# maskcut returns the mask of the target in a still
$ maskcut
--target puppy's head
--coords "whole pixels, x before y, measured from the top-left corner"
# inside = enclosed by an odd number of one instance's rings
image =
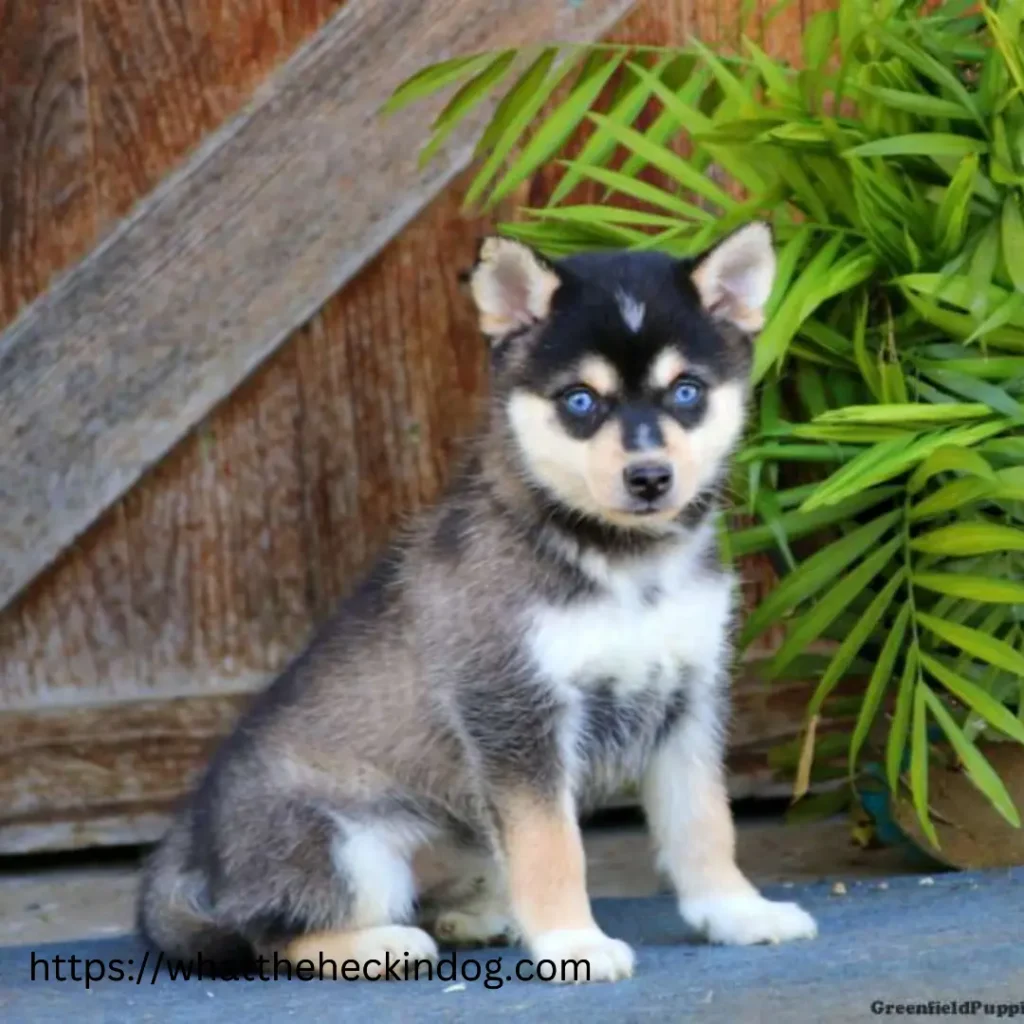
[[[469,281],[483,331],[493,342],[496,394],[501,423],[527,476],[552,499],[574,511],[619,526],[652,529],[673,522],[691,502],[716,481],[743,428],[753,335],[761,328],[776,266],[768,226],[755,222],[739,230],[695,260],[679,260],[654,252],[592,253],[550,263],[519,242],[496,237],[485,239]]]

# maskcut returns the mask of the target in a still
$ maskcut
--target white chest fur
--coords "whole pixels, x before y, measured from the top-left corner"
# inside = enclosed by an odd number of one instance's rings
[[[597,596],[562,607],[543,605],[533,610],[526,640],[539,673],[557,687],[587,688],[594,685],[609,686],[620,697],[653,687],[666,691],[677,687],[684,669],[715,670],[721,659],[733,601],[733,580],[727,575],[709,573],[702,565],[703,538],[696,539],[656,558],[632,563],[627,567],[611,568],[606,561],[592,559],[582,566],[601,588]]]

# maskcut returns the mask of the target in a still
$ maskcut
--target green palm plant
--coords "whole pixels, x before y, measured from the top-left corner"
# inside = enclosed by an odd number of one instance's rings
[[[937,754],[960,766],[1003,817],[1019,827],[1019,814],[978,740],[1024,740],[1024,52],[1020,36],[1024,1],[843,0],[806,24],[800,70],[773,59],[748,38],[738,56],[716,53],[696,41],[681,49],[604,45],[479,54],[428,68],[401,86],[388,106],[397,107],[457,84],[423,154],[428,160],[466,117],[495,92],[501,99],[481,135],[467,203],[492,207],[545,166],[561,168],[549,200],[502,229],[552,256],[586,248],[632,246],[693,255],[753,215],[770,220],[779,246],[779,274],[756,350],[757,413],[738,461],[734,515],[746,517],[722,534],[731,557],[770,552],[782,581],[745,621],[742,645],[781,624],[786,636],[767,664],[768,677],[815,670],[800,788],[805,789],[817,717],[843,680],[861,679],[852,732],[843,739],[851,779],[867,746],[877,749],[892,794],[909,794],[924,832],[937,845],[928,799],[929,761]],[[572,201],[586,190],[598,201]]]

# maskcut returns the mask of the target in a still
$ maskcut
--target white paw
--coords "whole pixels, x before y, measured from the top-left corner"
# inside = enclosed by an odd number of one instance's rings
[[[680,901],[680,911],[685,921],[703,934],[712,943],[736,945],[747,945],[761,943],[779,943],[795,939],[810,939],[817,935],[817,926],[813,918],[795,903],[770,901],[758,893],[721,897],[707,897]]]
[[[440,914],[432,928],[434,934],[439,941],[454,946],[469,946],[508,943],[516,933],[512,923],[508,917],[496,911],[470,912],[452,910]]]
[[[611,938],[594,926],[586,929],[567,929],[551,931],[538,936],[530,945],[535,961],[549,960],[554,962],[554,977],[550,979],[557,982],[578,983],[590,981],[614,981],[632,976],[635,958],[632,950],[625,942]],[[552,967],[545,965],[545,974],[552,974]],[[577,961],[575,964],[562,961]]]
[[[382,978],[386,980],[416,978],[416,961],[429,961],[434,964],[440,955],[433,939],[424,931],[416,927],[389,925],[365,929],[359,933],[352,956],[359,961],[366,978]],[[420,967],[420,977],[427,978],[426,967]]]

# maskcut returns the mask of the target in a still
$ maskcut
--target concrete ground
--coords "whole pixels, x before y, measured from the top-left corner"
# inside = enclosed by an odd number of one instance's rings
[[[950,1002],[980,1018],[1024,1013],[1024,868],[969,874],[915,875],[897,851],[863,851],[850,844],[845,820],[785,828],[774,820],[741,821],[738,859],[773,898],[797,899],[819,919],[818,939],[774,947],[709,947],[687,933],[652,869],[643,830],[629,823],[587,829],[590,888],[598,918],[609,933],[633,943],[638,956],[635,978],[614,985],[558,986],[515,980],[511,972],[523,952],[503,949],[458,953],[456,975],[408,985],[275,983],[169,979],[164,970],[153,983],[155,953],[137,982],[146,951],[130,933],[136,871],[132,862],[0,874],[0,1019],[11,1024],[170,1021],[192,1024],[228,1020],[382,1021],[543,1019],[553,1024],[577,1021],[671,1021],[694,1017],[713,1022],[865,1021],[906,1012],[907,1003],[934,1013]],[[70,974],[69,956],[79,956],[78,977],[85,975],[84,958],[93,958],[94,977],[115,957],[132,980],[57,981],[52,958],[60,955],[65,978]],[[32,956],[37,957],[36,980],[31,979]]]
[[[13,859],[0,868],[0,947],[14,945],[122,935],[131,930],[137,881],[137,859],[130,853],[124,856],[80,857],[70,867],[63,858],[58,866],[30,867]],[[840,818],[808,825],[784,826],[775,816],[740,820],[738,854],[741,865],[758,884],[879,878],[911,870],[898,852],[891,850],[864,851],[850,843],[847,821]],[[585,830],[589,889],[593,897],[640,897],[666,891],[654,871],[646,831],[639,823],[621,815],[610,824],[594,825]]]

